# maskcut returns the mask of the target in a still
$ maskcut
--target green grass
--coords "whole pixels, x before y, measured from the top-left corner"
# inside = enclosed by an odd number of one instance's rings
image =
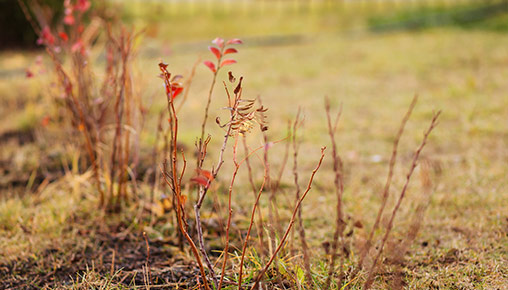
[[[508,27],[506,23],[508,8],[508,3],[504,1],[478,2],[469,2],[467,1],[458,5],[446,6],[431,6],[419,5],[406,9],[396,10],[384,15],[375,15],[368,20],[371,30],[378,32],[402,30],[418,30],[436,27],[458,27],[468,29],[478,29],[505,32]]]
[[[261,8],[251,13],[216,12],[201,14],[199,8],[188,14],[172,14],[168,5],[160,14],[152,13],[159,7],[132,5],[125,12],[132,22],[148,23],[148,36],[139,41],[140,57],[134,67],[137,89],[152,106],[143,140],[153,140],[158,110],[165,107],[157,65],[160,58],[169,63],[172,72],[187,74],[197,57],[212,59],[205,45],[217,35],[242,37],[246,44],[239,46],[238,63],[230,68],[236,76],[245,76],[244,95],[251,97],[262,96],[270,121],[269,137],[273,140],[286,136],[286,122],[295,116],[299,105],[305,110],[305,126],[299,131],[303,142],[300,157],[302,185],[306,181],[319,155],[319,147],[329,144],[324,117],[323,96],[329,96],[335,109],[342,103],[343,110],[337,142],[346,167],[345,209],[349,219],[362,221],[364,228],[355,230],[350,246],[354,256],[357,243],[365,237],[375,217],[385,176],[392,143],[399,123],[414,94],[418,94],[420,99],[402,142],[393,192],[401,188],[413,152],[434,110],[443,110],[443,115],[424,152],[424,158],[433,165],[432,174],[435,190],[421,230],[409,252],[402,270],[407,289],[502,289],[508,282],[507,254],[508,204],[508,118],[508,54],[508,34],[482,30],[465,30],[455,27],[440,27],[418,31],[403,31],[389,34],[343,33],[342,22],[352,21],[348,29],[362,29],[374,9],[353,17],[348,10],[314,8],[310,14],[299,12],[298,8],[283,7],[279,18],[264,22],[276,9],[263,16]],[[13,189],[2,189],[0,208],[0,264],[34,260],[34,272],[43,276],[55,269],[64,269],[73,254],[91,251],[105,230],[95,224],[103,218],[94,211],[95,195],[89,174],[77,175],[77,159],[65,156],[72,173],[35,194],[16,195]],[[333,231],[334,199],[331,186],[331,160],[328,156],[303,207],[303,213],[313,256],[320,258],[312,261],[317,279],[327,271],[320,260],[325,253],[320,243],[330,240]],[[37,126],[33,118],[41,118],[48,103],[47,97],[39,97],[45,86],[43,80],[26,80],[19,74],[0,79],[0,89],[2,108],[2,131]],[[187,103],[181,113],[182,141],[191,149],[199,130],[201,116],[211,75],[204,66],[199,66]],[[114,289],[127,270],[114,275],[94,270],[89,259],[88,266],[70,274],[74,282],[61,287]],[[174,229],[165,218],[153,226],[146,226],[143,218],[137,220],[138,210],[134,208],[106,223],[109,230],[119,224],[132,227],[134,232],[147,231],[154,241],[173,235]],[[414,201],[421,192],[420,180],[416,175],[396,223],[394,237],[404,237]],[[247,211],[241,206],[252,202],[244,169],[235,192],[235,223],[245,224]],[[3,53],[1,70],[22,69],[33,62],[33,54]],[[22,173],[25,163],[38,165],[46,154],[44,150],[26,148],[17,158]],[[211,116],[222,115],[226,98],[219,86],[214,93]],[[292,176],[288,170],[283,177],[282,201],[293,201]],[[273,146],[270,157],[276,170],[281,160],[284,144]],[[37,141],[52,147],[46,131],[56,137],[58,129],[51,127],[37,130],[43,135]],[[221,131],[210,122],[213,149],[220,145]],[[301,36],[275,45],[265,38],[294,34]],[[247,271],[259,269],[262,261],[252,251]],[[11,143],[1,158],[6,159],[19,149]],[[124,282],[127,287],[142,286],[129,275]],[[261,143],[261,136],[253,135],[248,138],[253,147]],[[299,274],[298,265],[283,260],[284,266]],[[218,156],[211,151],[206,167],[211,166]],[[377,281],[380,288],[390,276],[381,276]],[[283,218],[289,217],[289,207],[281,208]],[[188,256],[174,249],[167,249],[176,256]],[[226,186],[229,178],[222,176],[219,181]],[[229,171],[232,165],[227,162],[223,171]],[[353,288],[360,285],[361,280],[352,282]],[[17,102],[32,104],[15,107]],[[94,257],[94,263],[100,264],[100,257]],[[148,195],[148,188],[142,187],[142,192]],[[166,47],[175,48],[167,55]]]

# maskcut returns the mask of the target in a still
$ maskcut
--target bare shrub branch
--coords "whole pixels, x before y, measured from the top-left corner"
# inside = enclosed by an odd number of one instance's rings
[[[417,96],[415,96],[412,101],[401,123],[393,144],[392,154],[390,160],[388,173],[386,181],[382,195],[381,205],[378,211],[375,222],[369,233],[367,240],[365,243],[363,248],[360,253],[360,258],[357,266],[355,270],[352,274],[350,279],[353,279],[363,267],[364,261],[372,246],[374,234],[378,227],[389,197],[392,180],[397,157],[398,149],[398,145],[403,134],[405,126],[407,123],[417,102]]]
[[[257,287],[261,279],[268,269],[282,247],[285,243],[288,236],[292,228],[295,221],[298,210],[300,208],[301,204],[310,190],[311,188],[314,177],[321,165],[325,154],[326,147],[321,147],[321,156],[318,163],[316,167],[313,171],[309,180],[308,186],[305,191],[302,195],[294,209],[292,216],[284,235],[280,241],[278,246],[272,255],[269,261],[265,266],[258,274],[255,279],[251,290],[257,289]]]
[[[433,129],[437,126],[437,121],[439,117],[441,112],[439,110],[433,117],[431,123],[429,127],[424,134],[423,140],[418,148],[414,154],[412,162],[408,173],[406,177],[406,181],[401,191],[400,195],[394,208],[391,215],[387,228],[380,245],[372,265],[369,270],[367,280],[364,285],[364,289],[369,289],[373,282],[373,277],[376,269],[377,263],[383,251],[384,246],[393,227],[393,223],[396,215],[406,194],[412,175],[417,165],[418,160],[421,152],[426,144],[428,138]]]
[[[327,118],[328,132],[332,146],[332,153],[334,177],[334,182],[335,192],[337,200],[336,211],[337,216],[336,217],[335,229],[333,237],[331,257],[328,266],[328,275],[325,284],[325,289],[329,289],[332,277],[335,270],[335,261],[337,257],[337,252],[340,240],[341,244],[341,248],[344,248],[344,240],[343,233],[345,224],[343,218],[343,197],[344,187],[343,164],[341,157],[338,153],[335,138],[337,127],[342,111],[342,105],[332,125],[332,120],[330,110],[330,103],[328,98],[325,98],[325,109]],[[341,287],[344,273],[343,265],[344,261],[343,255],[341,254],[339,269],[339,276],[338,287]]]
[[[297,139],[297,130],[299,125],[304,121],[300,119],[301,109],[299,107],[297,115],[293,124],[292,136],[293,158],[293,172],[295,188],[295,207],[300,199],[300,190],[298,171],[298,163],[299,143]],[[302,210],[300,206],[297,213],[298,227],[298,231],[303,254],[303,258],[305,274],[310,287],[312,279],[310,265],[309,253],[308,245],[306,239],[305,229],[303,223],[302,214]]]

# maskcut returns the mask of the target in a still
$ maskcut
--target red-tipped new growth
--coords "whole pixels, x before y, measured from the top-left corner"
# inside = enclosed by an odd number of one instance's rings
[[[211,101],[212,96],[216,81],[217,75],[219,71],[223,66],[232,64],[237,62],[235,60],[229,59],[223,61],[222,59],[225,54],[237,53],[237,50],[233,48],[226,48],[227,45],[238,44],[242,44],[242,41],[238,39],[232,39],[227,41],[226,45],[224,45],[224,39],[220,38],[216,38],[211,42],[217,46],[209,46],[208,49],[214,54],[217,59],[216,64],[211,61],[204,61],[203,64],[209,68],[213,72],[213,77],[208,94],[207,103],[205,109],[204,117],[201,128],[201,133],[200,138],[198,141],[198,152],[202,152],[203,143],[205,135],[206,125],[208,117],[209,108]],[[198,163],[198,169],[200,166],[199,161]]]
[[[226,44],[228,45],[231,44],[243,44],[243,41],[237,38],[233,38],[233,39],[228,40]]]
[[[220,38],[216,38],[211,42],[217,46],[209,46],[208,48],[211,53],[216,57],[218,63],[214,63],[211,61],[205,61],[203,62],[215,75],[219,69],[227,65],[230,65],[236,63],[236,60],[232,59],[228,59],[222,60],[225,54],[231,54],[239,52],[237,49],[229,47],[230,48],[226,48],[226,46],[234,44],[242,44],[243,42],[239,39],[234,39],[228,40],[225,45],[224,39]]]
[[[177,75],[172,78],[171,79],[171,75],[167,70],[167,68],[168,64],[160,63],[159,66],[161,70],[163,73],[159,76],[164,79],[164,84],[168,100],[174,100],[183,90],[183,85],[176,80],[180,80],[183,76]]]

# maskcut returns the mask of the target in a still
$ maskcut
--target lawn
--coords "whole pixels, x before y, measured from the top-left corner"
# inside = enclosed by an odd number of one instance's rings
[[[376,289],[403,287],[407,289],[504,289],[508,283],[508,142],[508,34],[483,27],[436,26],[424,29],[370,32],[367,20],[373,15],[386,15],[390,9],[378,4],[341,7],[312,4],[308,8],[283,3],[270,10],[267,2],[247,8],[223,3],[211,8],[176,3],[143,5],[133,2],[122,9],[125,21],[146,32],[135,42],[138,52],[133,67],[134,91],[141,96],[148,110],[147,119],[141,137],[141,156],[149,156],[156,139],[158,113],[167,106],[158,64],[162,60],[167,63],[171,72],[188,76],[196,60],[213,59],[207,47],[216,36],[241,38],[244,42],[235,58],[238,63],[228,67],[237,78],[244,75],[243,92],[246,99],[260,97],[267,110],[269,141],[281,140],[287,136],[287,125],[302,108],[304,123],[298,130],[301,146],[298,162],[301,187],[305,185],[320,156],[320,147],[327,146],[327,154],[302,207],[302,216],[310,249],[314,288],[326,279],[326,245],[332,241],[336,213],[330,140],[327,131],[323,97],[329,96],[334,113],[342,106],[342,113],[336,138],[338,151],[344,162],[344,207],[347,236],[345,266],[349,274],[356,264],[361,246],[374,222],[380,204],[393,142],[402,119],[413,97],[418,94],[418,101],[400,144],[392,191],[387,207],[389,214],[404,183],[414,153],[435,111],[442,110],[437,128],[431,134],[398,215],[374,285]],[[120,213],[110,214],[97,209],[98,199],[91,172],[82,163],[80,144],[65,139],[72,129],[61,120],[53,120],[43,127],[44,117],[60,114],[52,99],[55,90],[50,61],[42,51],[5,51],[0,54],[0,266],[1,288],[39,288],[118,289],[151,286],[194,288],[199,271],[188,248],[179,249],[172,214],[151,211],[149,181],[139,181],[136,198]],[[227,149],[223,169],[205,202],[203,214],[209,251],[215,261],[224,244],[223,224],[227,218],[227,190],[233,165],[231,148]],[[198,65],[187,102],[179,113],[181,146],[191,153],[198,136],[212,74],[204,65]],[[241,167],[234,189],[231,269],[236,269],[253,200],[246,168]],[[227,70],[222,70],[212,99],[208,129],[212,139],[204,168],[215,166],[224,133],[214,122],[216,115],[225,118],[227,98],[221,83],[227,80]],[[280,276],[273,278],[273,289],[304,287],[301,256],[286,249],[277,264]],[[407,238],[416,207],[426,196],[426,176],[430,177],[432,194],[420,230],[400,263],[390,263],[398,242]],[[290,149],[288,162],[281,179],[278,203],[281,224],[286,227],[294,204],[293,155]],[[268,149],[273,177],[277,175],[285,150],[285,140]],[[253,241],[245,273],[252,276],[268,259],[256,255]],[[259,186],[263,179],[262,163],[253,156],[254,182]],[[42,66],[48,71],[26,79],[25,69],[40,70],[35,62],[38,55],[43,55]],[[246,137],[253,149],[263,144],[263,135],[254,131]],[[98,50],[91,53],[97,67],[104,67],[104,57]],[[365,276],[347,281],[353,289],[361,289]],[[163,187],[154,191],[157,200],[170,193],[169,188]],[[262,214],[268,216],[268,194],[261,198]],[[191,160],[185,179],[193,177],[195,162]],[[154,165],[149,157],[140,162],[147,168]],[[150,269],[151,281],[146,280],[146,259]],[[295,229],[294,245],[298,248],[301,242]],[[381,219],[381,229],[387,227],[387,214]],[[147,260],[147,241],[150,245],[150,256]],[[52,176],[45,181],[42,173]]]

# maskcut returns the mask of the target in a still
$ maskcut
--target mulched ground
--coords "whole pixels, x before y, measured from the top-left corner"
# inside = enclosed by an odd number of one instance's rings
[[[148,283],[164,288],[172,288],[177,285],[183,288],[190,288],[196,284],[199,272],[195,264],[191,261],[185,261],[180,258],[175,258],[174,251],[179,248],[170,242],[150,241],[149,272],[144,270],[147,260],[147,252],[146,243],[142,234],[115,235],[107,233],[99,233],[81,252],[67,253],[59,249],[47,249],[38,260],[31,258],[24,260],[18,260],[4,264],[0,264],[0,289],[34,289],[72,286],[77,280],[84,281],[78,275],[82,275],[91,269],[103,276],[113,277],[110,282],[115,285],[124,285],[125,287],[142,286]],[[147,281],[146,275],[150,275],[151,281]]]

